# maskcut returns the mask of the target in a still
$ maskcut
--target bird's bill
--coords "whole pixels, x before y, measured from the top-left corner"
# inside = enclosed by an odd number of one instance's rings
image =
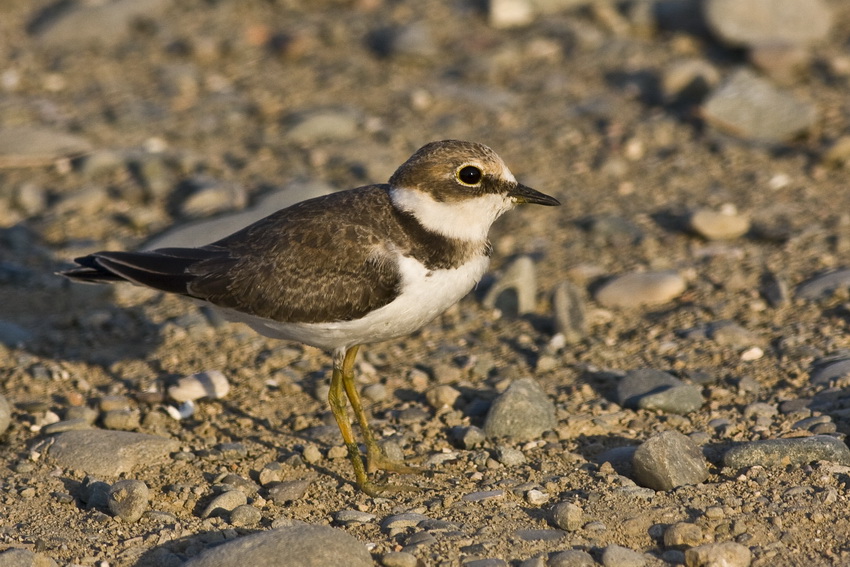
[[[538,204],[548,206],[557,206],[561,203],[554,198],[529,187],[518,184],[508,192],[508,196],[513,198],[517,204]]]

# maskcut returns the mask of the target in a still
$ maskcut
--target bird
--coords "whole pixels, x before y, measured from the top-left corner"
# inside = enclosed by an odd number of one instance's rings
[[[331,352],[333,361],[328,401],[344,441],[359,489],[372,496],[413,489],[407,485],[383,484],[369,478],[376,470],[412,474],[422,469],[387,458],[376,441],[355,385],[354,366],[359,347],[412,334],[456,303],[476,286],[489,267],[492,248],[487,235],[494,221],[517,204],[561,205],[557,199],[519,183],[501,158],[490,147],[473,141],[443,140],[426,144],[399,166],[386,183],[362,186],[302,201],[274,213],[222,239],[200,247],[173,247],[142,251],[102,251],[73,259],[77,266],[58,273],[76,282],[97,283],[125,282],[184,296],[219,309],[227,319],[245,323],[263,336],[302,343]],[[350,404],[365,444],[366,462],[357,442],[346,405]]]

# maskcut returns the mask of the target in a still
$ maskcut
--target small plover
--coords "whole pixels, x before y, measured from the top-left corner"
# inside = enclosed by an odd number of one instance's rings
[[[465,296],[487,271],[491,253],[488,232],[494,220],[518,204],[560,205],[556,199],[520,184],[494,151],[479,143],[448,140],[426,144],[397,169],[386,184],[369,185],[307,200],[279,211],[212,244],[195,248],[165,248],[140,252],[105,251],[74,259],[79,266],[60,273],[75,281],[100,283],[127,282],[193,298],[219,308],[227,318],[245,323],[265,336],[304,343],[333,353],[333,369],[328,399],[353,465],[357,484],[370,496],[399,489],[370,480],[348,416],[346,399],[350,402],[366,446],[368,471],[414,472],[418,469],[385,458],[370,428],[354,382],[354,363],[359,346],[413,333]]]

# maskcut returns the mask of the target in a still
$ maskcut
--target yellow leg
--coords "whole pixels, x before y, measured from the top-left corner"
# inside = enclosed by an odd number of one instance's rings
[[[411,474],[422,472],[421,468],[411,466],[388,459],[381,449],[376,440],[362,406],[361,400],[354,381],[354,362],[360,345],[355,345],[346,351],[342,366],[342,380],[345,391],[361,430],[367,450],[368,472],[374,472],[378,470],[382,470],[405,474]]]
[[[328,400],[348,451],[348,455],[353,467],[357,484],[366,493],[372,496],[395,492],[417,490],[413,486],[391,486],[374,483],[368,479],[362,456],[355,440],[346,406],[346,396],[351,404],[364,437],[371,471],[379,469],[405,473],[419,472],[419,469],[391,461],[386,458],[377,443],[370,427],[355,386],[353,369],[359,345],[356,345],[346,350],[340,349],[334,352],[334,364]]]

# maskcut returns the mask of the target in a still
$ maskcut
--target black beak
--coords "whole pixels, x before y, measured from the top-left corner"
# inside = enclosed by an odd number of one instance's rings
[[[536,204],[548,206],[559,206],[560,202],[554,198],[521,184],[518,184],[508,191],[508,196],[513,198],[517,204]]]

